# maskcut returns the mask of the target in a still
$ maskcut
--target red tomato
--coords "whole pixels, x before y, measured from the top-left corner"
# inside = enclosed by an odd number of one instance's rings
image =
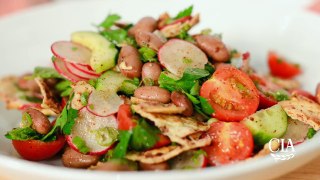
[[[320,104],[320,84],[319,82],[316,88],[316,98],[318,103]]]
[[[251,156],[253,151],[254,145],[253,137],[251,133],[248,128],[244,125],[237,122],[222,122],[218,122],[212,123],[210,128],[207,133],[212,137],[212,144],[209,146],[203,148],[204,151],[206,151],[209,162],[212,166],[222,165],[238,161],[243,160]]]
[[[298,65],[287,62],[285,59],[279,57],[276,53],[272,52],[269,52],[268,59],[268,64],[272,75],[277,76],[281,78],[289,79],[294,77],[295,76],[300,74],[301,72],[301,70]]]
[[[252,114],[257,110],[259,103],[259,98],[258,91],[249,76],[245,73],[241,71],[230,65],[220,65],[215,72],[212,77],[203,84],[200,91],[200,96],[206,98],[216,112],[212,115],[216,118],[222,121],[239,121],[248,116]]]
[[[168,145],[172,143],[171,142],[170,139],[166,136],[162,134],[159,135],[159,139],[158,142],[154,145],[155,146],[151,148],[154,149],[155,149],[163,147]]]
[[[315,101],[313,102],[317,102],[317,98],[315,96],[308,92],[300,89],[296,89],[289,92],[293,95],[300,95],[305,97],[309,99]]]
[[[25,159],[33,161],[39,161],[48,159],[52,157],[58,153],[64,146],[65,144],[65,140],[64,136],[60,135],[55,141],[49,142],[45,142],[38,140],[33,140],[23,141],[13,140],[12,143],[17,152]]]
[[[121,130],[129,130],[136,126],[136,122],[134,122],[132,118],[132,114],[130,105],[126,104],[122,104],[119,108],[118,114],[117,115],[118,125],[118,129]]]

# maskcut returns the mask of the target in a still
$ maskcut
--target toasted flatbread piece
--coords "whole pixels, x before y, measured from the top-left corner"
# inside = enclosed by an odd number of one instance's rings
[[[82,94],[86,92],[90,94],[94,89],[91,85],[84,81],[80,81],[72,85],[72,88],[74,93],[73,98],[71,102],[71,107],[74,109],[79,110],[84,107],[83,103],[81,102],[81,98]]]
[[[142,109],[149,113],[169,114],[181,114],[186,109],[182,107],[179,107],[171,103],[167,104],[157,103],[159,104],[147,103],[142,103],[140,104]]]
[[[307,124],[314,128],[317,132],[320,128],[320,105],[313,101],[309,99],[302,96],[295,96],[290,99],[290,100],[279,102],[279,103],[287,114],[289,116],[293,119],[298,120]]]
[[[54,114],[59,114],[61,111],[60,104],[56,99],[52,91],[48,85],[46,84],[44,80],[40,78],[36,78],[35,80],[38,85],[39,85],[41,94],[42,94],[43,98],[43,100],[41,106],[45,111],[43,111],[49,113]]]
[[[292,79],[283,79],[271,76],[267,76],[266,78],[275,84],[279,86],[284,89],[288,90],[292,90],[301,88],[301,85],[299,81]]]
[[[275,151],[280,147],[280,143],[277,141],[272,141],[270,145],[270,146],[269,148],[269,143],[265,144],[262,150],[261,150],[254,156],[252,157],[254,158],[263,157],[271,153],[270,148],[274,151]]]
[[[4,102],[6,104],[6,108],[9,109],[18,109],[24,105],[27,104],[29,104],[30,103],[26,101],[19,98],[21,96],[23,96],[23,92],[19,91],[19,90],[17,87],[18,77],[14,76],[6,76],[8,77],[1,78],[0,81],[0,100]]]
[[[169,146],[151,150],[143,152],[131,152],[126,155],[126,158],[133,161],[139,161],[143,163],[150,164],[162,163],[172,158],[177,156],[182,153],[189,150],[194,149],[201,147],[207,146],[211,143],[211,139],[209,136],[205,136],[201,138],[196,140],[190,140],[188,141],[190,142],[185,145],[179,146]]]
[[[201,122],[198,121],[193,118],[189,117],[185,117],[177,115],[171,115],[155,113],[150,113],[145,111],[143,106],[141,105],[132,105],[132,109],[143,117],[149,119],[149,120],[154,122],[156,126],[160,129],[163,134],[166,135],[172,140],[170,137],[176,136],[177,137],[183,138],[189,135],[199,132],[207,131],[208,130],[210,126],[208,124]]]

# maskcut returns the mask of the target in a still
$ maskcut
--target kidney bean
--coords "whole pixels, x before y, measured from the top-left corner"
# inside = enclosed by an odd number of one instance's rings
[[[138,31],[136,34],[135,38],[137,42],[137,44],[141,47],[145,46],[150,48],[156,51],[160,50],[159,49],[164,43],[158,36],[150,32],[142,31]]]
[[[221,62],[225,62],[229,60],[230,54],[229,56],[229,52],[225,45],[219,38],[208,35],[196,35],[194,38],[196,42],[200,49],[201,49],[210,57],[215,61]]]
[[[162,71],[161,67],[158,63],[154,63],[148,62],[149,63],[145,63],[142,68],[142,80],[152,80],[154,84],[158,84],[158,80],[160,75]]]
[[[140,161],[139,165],[140,169],[146,171],[161,171],[168,170],[169,168],[169,164],[166,162],[164,162],[156,164],[149,164],[141,163]]]
[[[193,114],[193,105],[192,103],[185,94],[182,93],[177,91],[173,91],[171,94],[171,99],[172,103],[179,107],[184,107],[185,109],[182,114],[185,116],[192,116]]]
[[[143,64],[141,60],[140,59],[140,55],[137,49],[131,46],[125,46],[121,48],[118,60],[118,66],[122,74],[130,78],[134,78],[135,77],[139,78],[141,75],[142,66]]]
[[[65,167],[78,168],[87,168],[89,167],[97,164],[100,158],[99,156],[87,155],[82,154],[76,151],[69,147],[68,146],[62,156],[62,162]]]
[[[44,135],[48,133],[52,128],[51,122],[49,120],[47,116],[46,116],[41,112],[35,109],[29,108],[28,109],[24,111],[29,114],[32,120],[32,129],[33,129],[39,133]]]
[[[150,17],[145,17],[141,19],[130,29],[129,28],[128,34],[131,36],[135,36],[138,31],[140,31],[153,32],[157,27],[157,22],[154,18]]]
[[[135,97],[146,100],[157,101],[163,103],[169,103],[170,101],[170,93],[168,90],[161,88],[157,86],[144,86],[136,89],[134,93],[134,97]]]

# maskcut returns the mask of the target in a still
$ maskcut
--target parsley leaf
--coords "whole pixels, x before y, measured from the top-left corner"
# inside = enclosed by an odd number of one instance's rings
[[[182,78],[177,80],[173,78],[168,76],[165,72],[163,72],[160,74],[159,81],[160,87],[164,88],[170,91],[178,90],[183,91],[189,93],[197,81],[198,80],[205,77],[209,76],[210,74],[207,70],[195,68],[189,68],[185,70],[185,71]]]
[[[118,159],[116,158],[122,158],[126,156],[124,155],[126,155],[129,144],[132,134],[132,132],[128,131],[119,131],[119,138],[118,136],[119,142],[113,151],[112,156],[112,158]]]
[[[179,12],[174,18],[175,20],[178,19],[189,16],[191,15],[193,10],[193,6],[192,5],[187,8]]]
[[[72,91],[71,84],[72,84],[71,81],[67,80],[64,80],[56,84],[55,89],[59,92],[62,97],[70,96],[70,95]]]
[[[26,128],[16,128],[8,132],[5,136],[7,138],[13,140],[17,140],[22,141],[38,139],[42,136],[36,132],[36,131],[29,127],[24,127]]]
[[[279,90],[279,91],[274,92],[276,93],[272,93],[272,96],[276,99],[274,100],[281,101],[288,100],[289,98],[287,94],[287,93],[284,92],[284,91]]]
[[[75,120],[78,116],[78,110],[72,109],[73,108],[67,109],[69,103],[68,103],[63,110],[60,115],[57,119],[56,122],[54,126],[51,130],[46,136],[42,138],[42,141],[47,141],[45,140],[51,139],[52,136],[55,136],[55,134],[59,129],[65,134],[69,135],[71,132],[71,130],[75,122]]]
[[[308,129],[307,138],[310,139],[315,135],[317,131],[316,131],[312,128],[310,128]]]
[[[151,48],[145,47],[141,47],[139,50],[140,55],[141,53],[142,61],[145,62],[157,62],[157,58],[156,57],[157,53],[153,50]]]
[[[104,28],[107,29],[108,29],[114,25],[114,23],[121,19],[121,17],[119,15],[115,14],[109,14],[105,19],[104,21],[99,24],[99,26]]]
[[[85,106],[88,104],[88,100],[89,94],[88,92],[85,92],[81,94],[80,100],[82,105]]]
[[[107,39],[117,46],[120,47],[124,44],[133,45],[131,46],[136,46],[136,43],[134,39],[128,36],[128,34],[126,30],[122,29],[116,29],[114,30],[109,30],[101,32],[102,35]]]
[[[86,154],[90,151],[85,142],[81,137],[77,136],[73,138],[72,139],[72,143],[76,146],[79,151],[80,152],[84,154]]]
[[[142,151],[150,148],[154,146],[158,140],[158,138],[159,130],[155,127],[148,124],[144,119],[140,119],[138,122],[137,126],[134,128],[133,127],[132,137],[130,143],[130,147],[135,150],[138,151]]]
[[[54,78],[58,78],[63,79],[63,78],[55,69],[47,67],[36,67],[34,70],[33,77],[39,77],[45,79]]]

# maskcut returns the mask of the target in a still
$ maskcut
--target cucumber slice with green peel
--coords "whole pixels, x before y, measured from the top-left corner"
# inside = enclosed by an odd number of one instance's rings
[[[120,92],[124,93],[124,94],[129,96],[134,94],[134,92],[138,87],[137,85],[129,81],[123,81],[123,82],[120,88],[119,89]]]
[[[116,62],[116,56],[118,52],[111,42],[98,33],[89,31],[80,31],[72,34],[71,37],[72,42],[74,42],[82,45],[90,49],[91,51],[90,65],[96,73],[101,73],[115,66]]]
[[[263,145],[267,143],[273,138],[279,138],[283,136],[286,132],[288,124],[287,119],[287,115],[280,105],[276,105],[266,109],[262,110],[255,113],[241,121],[241,123],[248,127],[252,134],[254,138],[254,141],[256,145]]]
[[[120,88],[125,80],[129,80],[129,79],[121,74],[121,73],[110,70],[106,72],[103,75],[97,79],[96,88],[96,90],[101,91],[113,92],[117,92]]]

